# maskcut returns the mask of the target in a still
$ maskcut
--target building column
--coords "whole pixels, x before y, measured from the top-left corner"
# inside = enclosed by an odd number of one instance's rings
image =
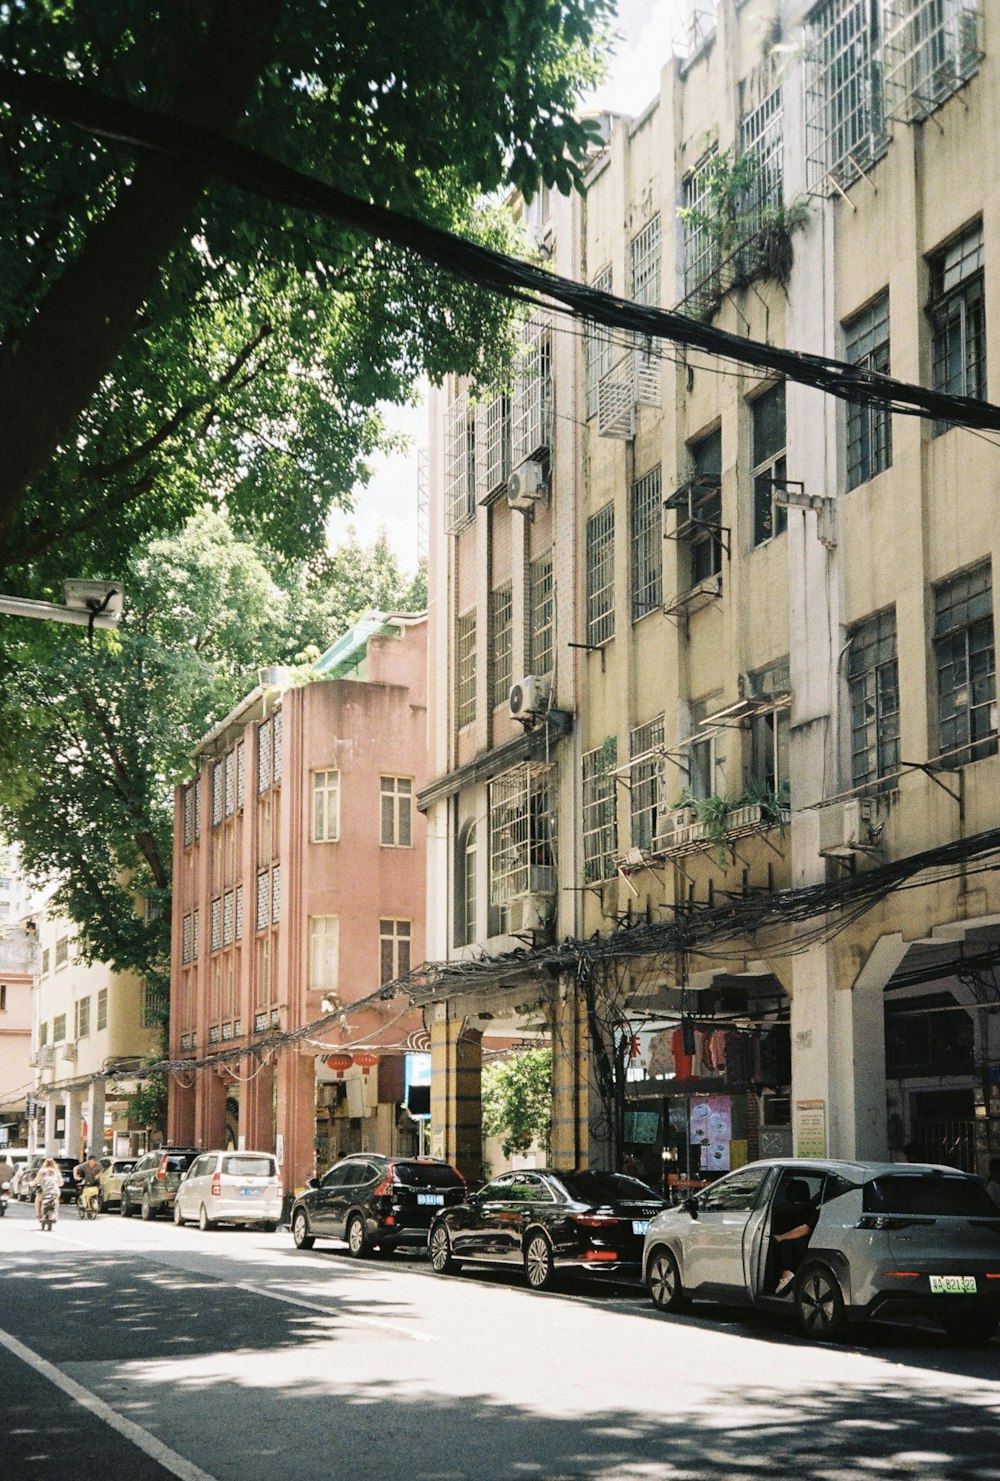
[[[171,1144],[177,1146],[195,1146],[196,1124],[196,1084],[197,1072],[192,1071],[190,1083],[183,1081],[177,1074],[170,1077],[168,1096],[168,1139]]]
[[[43,1120],[42,1131],[40,1139],[41,1149],[46,1156],[54,1156],[57,1150],[55,1139],[56,1117],[56,1105],[55,1100],[47,1094],[39,1103]]]
[[[221,1149],[225,1144],[226,1114],[226,1083],[214,1069],[203,1069],[198,1072],[196,1092],[195,1145],[208,1149]]]
[[[82,1108],[82,1099],[79,1091],[66,1091],[63,1098],[64,1112],[64,1155],[71,1156],[79,1161],[81,1154]]]
[[[275,1111],[275,1075],[272,1063],[261,1068],[256,1060],[241,1062],[242,1073],[246,1076],[253,1075],[242,1087],[240,1102],[239,1134],[246,1148],[261,1151],[274,1151],[276,1142]]]
[[[87,1138],[87,1150],[100,1159],[104,1152],[105,1094],[105,1081],[101,1079],[90,1083],[88,1090],[86,1108]]]
[[[553,1168],[567,1170],[588,1166],[589,1152],[588,1116],[589,1106],[587,1071],[589,1061],[586,1010],[572,980],[566,979],[553,1008],[551,1023],[552,1057],[552,1111],[551,1164]]]
[[[285,1194],[300,1191],[316,1172],[315,1127],[315,1074],[313,1053],[299,1053],[294,1045],[279,1054],[274,1078],[276,1083],[275,1149],[281,1168]]]
[[[482,1031],[467,1027],[465,1017],[457,1016],[455,1004],[443,1003],[429,1011],[432,1061],[431,1106],[431,1153],[453,1164],[467,1180],[479,1180],[482,1175],[482,1112],[481,1101]]]

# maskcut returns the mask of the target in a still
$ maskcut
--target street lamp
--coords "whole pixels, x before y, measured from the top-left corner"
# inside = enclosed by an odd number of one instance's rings
[[[116,628],[122,615],[123,603],[122,583],[111,581],[69,579],[64,582],[64,605],[10,596],[0,595],[0,613],[83,626],[92,632],[94,628],[111,631]]]

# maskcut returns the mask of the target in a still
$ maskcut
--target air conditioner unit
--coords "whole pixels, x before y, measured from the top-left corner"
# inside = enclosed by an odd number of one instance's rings
[[[546,681],[539,676],[529,675],[516,682],[511,688],[509,696],[509,706],[512,717],[521,719],[543,714],[548,707],[549,695],[549,687]]]
[[[73,1041],[68,1041],[61,1046],[61,1057],[68,1061],[75,1061],[77,1057],[77,1044]]]
[[[868,846],[868,818],[867,807],[858,798],[819,809],[819,854],[830,857],[849,857]]]
[[[511,508],[522,510],[529,510],[544,496],[545,486],[542,465],[537,459],[529,459],[521,464],[509,476],[506,487],[508,503]]]
[[[509,930],[512,934],[550,930],[554,920],[555,910],[555,903],[552,895],[541,895],[527,894],[514,899],[509,904]]]

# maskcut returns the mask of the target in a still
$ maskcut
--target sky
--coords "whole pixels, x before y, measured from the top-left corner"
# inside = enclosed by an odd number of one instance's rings
[[[328,528],[334,545],[344,538],[351,527],[365,543],[371,543],[383,528],[402,568],[411,573],[417,566],[417,449],[427,442],[427,408],[384,407],[387,424],[410,439],[409,451],[372,460],[373,475],[367,487],[355,490],[353,512],[332,515]],[[617,27],[622,36],[612,60],[608,81],[582,106],[632,114],[640,113],[658,91],[660,70],[669,57],[679,0],[619,0]]]

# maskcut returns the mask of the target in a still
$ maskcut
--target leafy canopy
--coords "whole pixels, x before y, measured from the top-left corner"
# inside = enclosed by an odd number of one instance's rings
[[[504,1156],[527,1152],[536,1138],[548,1152],[551,1134],[552,1096],[551,1086],[552,1053],[549,1048],[523,1050],[508,1059],[495,1061],[484,1066],[482,1077],[482,1104],[483,1130],[488,1135],[500,1137]]]

